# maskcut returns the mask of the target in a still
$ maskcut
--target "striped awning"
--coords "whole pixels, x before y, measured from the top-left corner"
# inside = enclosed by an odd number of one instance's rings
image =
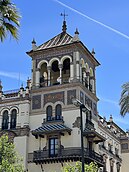
[[[60,123],[56,124],[45,124],[42,126],[36,129],[31,131],[34,136],[42,136],[46,134],[55,133],[59,133],[68,132],[70,134],[72,130],[63,124],[58,124]]]

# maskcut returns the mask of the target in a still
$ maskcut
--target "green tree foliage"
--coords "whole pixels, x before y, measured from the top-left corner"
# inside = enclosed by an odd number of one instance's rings
[[[3,135],[0,139],[0,172],[24,172],[22,164],[22,160],[18,155],[15,149],[15,147],[13,143],[9,142],[8,136],[7,135]]]
[[[82,172],[81,162],[76,162],[76,164],[74,165],[68,164],[65,166],[63,168],[62,172]],[[97,167],[96,163],[91,162],[90,164],[85,164],[85,172],[98,172],[98,165]]]
[[[0,39],[2,43],[7,36],[9,32],[14,39],[18,40],[18,28],[20,25],[19,21],[20,17],[20,16],[15,5],[14,4],[9,1],[11,0],[0,0]]]
[[[124,84],[123,83],[122,89],[120,101],[119,103],[120,107],[120,114],[123,116],[125,116],[126,113],[129,113],[129,82]]]

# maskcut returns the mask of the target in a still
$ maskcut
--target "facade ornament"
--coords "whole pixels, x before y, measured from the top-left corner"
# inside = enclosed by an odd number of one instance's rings
[[[32,44],[32,49],[34,52],[37,48],[35,39],[33,37]]]
[[[79,36],[79,32],[77,28],[76,29],[75,34],[73,38],[73,42],[80,41]]]
[[[65,10],[64,13],[61,13],[61,16],[65,17],[64,18],[62,29],[63,33],[66,33],[67,28],[66,21],[66,16],[67,16],[69,15],[65,14]]]

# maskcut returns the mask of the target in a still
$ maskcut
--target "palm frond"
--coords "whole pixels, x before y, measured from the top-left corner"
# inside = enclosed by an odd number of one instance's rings
[[[18,28],[20,25],[19,19],[21,18],[21,17],[18,11],[17,10],[16,6],[9,1],[11,0],[0,0],[0,28],[1,26],[0,31],[0,39],[2,43],[7,36],[7,32],[9,32],[12,36],[14,38],[17,40],[19,36],[18,33]]]
[[[1,42],[3,42],[7,35],[6,34],[5,28],[2,26],[0,26],[0,38]]]
[[[9,23],[4,23],[4,27],[5,26],[7,31],[9,31],[14,38],[18,40],[18,35],[17,31],[18,31],[17,27],[16,27]]]
[[[123,84],[122,88],[121,97],[119,102],[120,108],[120,113],[123,117],[124,115],[125,117],[126,113],[129,113],[129,82],[128,82],[124,84]]]

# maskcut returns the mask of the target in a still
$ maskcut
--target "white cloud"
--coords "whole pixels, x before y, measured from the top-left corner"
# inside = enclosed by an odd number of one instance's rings
[[[118,108],[121,108],[119,106],[119,102],[117,101],[113,101],[115,100],[105,98],[100,96],[98,96],[100,100],[100,102],[106,102],[114,105]]]
[[[18,73],[14,72],[0,71],[0,76],[11,78],[21,81],[26,81],[27,79],[27,75],[25,74]]]

